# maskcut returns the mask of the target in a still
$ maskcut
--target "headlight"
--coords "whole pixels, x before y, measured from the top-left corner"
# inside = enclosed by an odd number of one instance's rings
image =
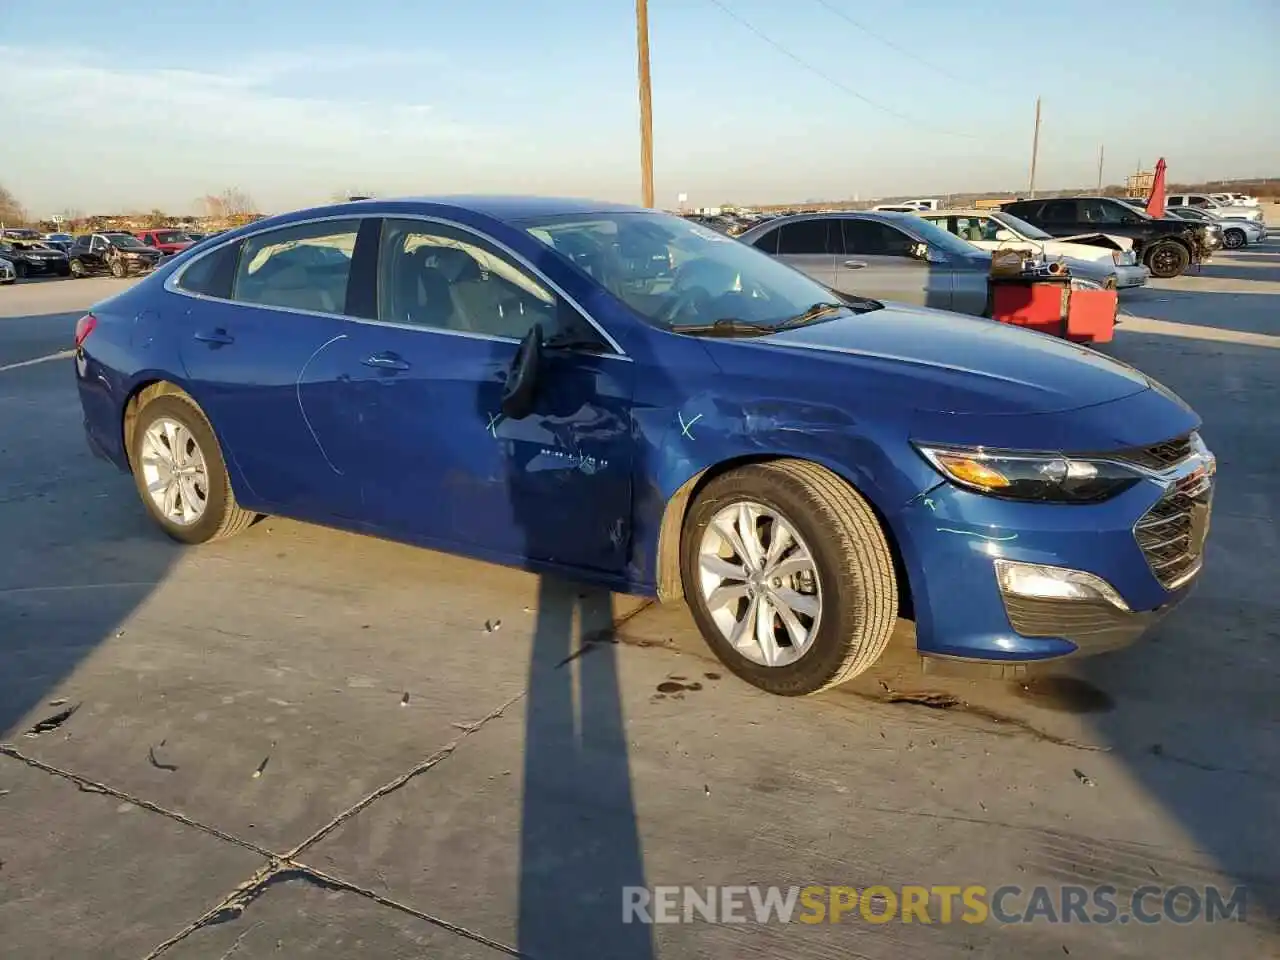
[[[965,488],[1003,499],[1059,503],[1092,503],[1108,499],[1135,485],[1142,479],[1142,474],[1126,465],[1109,461],[1068,456],[1052,452],[1032,452],[915,444],[916,448],[933,467],[947,479]]]
[[[1071,277],[1072,288],[1078,290],[1104,290],[1108,288],[1105,285],[1096,281],[1087,278],[1079,277]]]

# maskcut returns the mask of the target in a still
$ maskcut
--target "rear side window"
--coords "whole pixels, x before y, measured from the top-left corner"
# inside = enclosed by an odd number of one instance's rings
[[[1075,200],[1054,200],[1045,203],[1040,215],[1044,221],[1050,223],[1073,223],[1078,221],[1077,206]]]
[[[340,314],[345,312],[348,283],[360,218],[289,226],[248,237],[243,243],[231,290],[231,299],[241,302],[321,313]]]
[[[230,298],[232,286],[241,247],[241,243],[231,243],[195,260],[181,272],[176,284],[179,289],[195,294],[223,299]]]
[[[808,219],[785,224],[781,229],[778,251],[779,255],[801,255],[824,254],[833,252],[828,243],[828,219]]]
[[[778,249],[780,229],[776,228],[767,231],[755,240],[753,245],[758,249],[764,252],[772,255],[778,253]]]

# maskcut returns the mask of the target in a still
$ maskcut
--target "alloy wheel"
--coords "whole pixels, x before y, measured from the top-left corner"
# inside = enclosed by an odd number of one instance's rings
[[[807,653],[817,635],[823,611],[822,587],[813,553],[785,517],[765,505],[750,501],[738,501],[720,509],[707,525],[698,550],[698,583],[709,615],[728,642],[738,653],[755,663],[767,667],[782,667],[795,663]]]
[[[189,526],[198,522],[207,509],[209,484],[206,460],[192,432],[184,424],[163,416],[151,423],[144,432],[140,460],[140,465],[146,490],[155,507],[164,519],[179,526]]]

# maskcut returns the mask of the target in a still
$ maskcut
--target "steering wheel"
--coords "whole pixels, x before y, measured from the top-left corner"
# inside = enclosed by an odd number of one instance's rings
[[[671,291],[672,297],[659,315],[660,322],[671,324],[686,311],[692,310],[696,312],[711,302],[714,298],[710,290],[698,283],[698,272],[709,272],[723,268],[714,261],[704,256],[688,261],[678,267],[673,274]],[[686,283],[692,284],[686,287]]]

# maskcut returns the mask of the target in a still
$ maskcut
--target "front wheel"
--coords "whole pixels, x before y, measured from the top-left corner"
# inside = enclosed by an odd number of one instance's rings
[[[1237,228],[1229,229],[1224,232],[1224,247],[1228,249],[1237,249],[1245,246],[1247,241],[1246,235],[1243,230]]]
[[[118,279],[126,277],[127,273],[127,268],[123,261],[117,258],[111,261],[110,266],[110,272],[113,277]]]
[[[714,479],[699,493],[686,518],[681,547],[684,590],[694,618],[710,647],[733,673],[767,692],[791,697],[816,693],[869,670],[886,648],[897,620],[898,588],[891,549],[873,509],[853,488],[826,469],[804,461],[782,460],[738,469]]]
[[[171,538],[191,545],[232,536],[251,525],[257,515],[238,507],[217,439],[201,410],[186,395],[164,394],[147,401],[138,414],[131,445],[131,461],[136,486],[146,509]]]
[[[1186,247],[1177,242],[1165,241],[1153,245],[1148,252],[1146,258],[1148,268],[1153,276],[1160,279],[1169,279],[1180,275],[1184,272],[1190,261],[1190,254]]]

